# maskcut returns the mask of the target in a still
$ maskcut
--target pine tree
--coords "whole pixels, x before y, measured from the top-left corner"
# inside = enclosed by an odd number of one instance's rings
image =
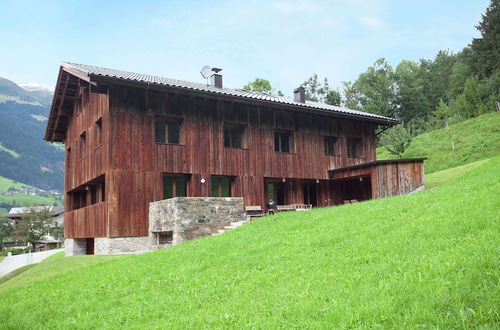
[[[474,53],[474,65],[477,73],[482,77],[488,77],[494,72],[499,69],[500,61],[500,0],[491,0],[490,4],[486,11],[482,16],[482,20],[476,28],[481,32],[481,38],[474,38],[472,42],[471,47]]]

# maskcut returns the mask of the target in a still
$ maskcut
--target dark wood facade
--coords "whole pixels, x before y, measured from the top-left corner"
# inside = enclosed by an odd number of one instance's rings
[[[278,186],[284,203],[289,204],[310,202],[317,206],[339,205],[346,195],[355,190],[360,200],[388,196],[406,191],[405,175],[410,174],[411,180],[421,184],[423,177],[422,163],[412,163],[410,171],[398,165],[393,169],[386,166],[362,168],[338,178],[327,171],[375,162],[375,131],[379,124],[369,120],[350,119],[328,114],[315,113],[279,104],[271,105],[256,101],[236,100],[221,96],[209,96],[175,89],[134,86],[110,81],[90,82],[61,70],[59,85],[66,86],[63,77],[71,81],[73,104],[58,109],[64,116],[66,132],[58,133],[56,125],[46,130],[60,135],[66,146],[65,199],[65,234],[67,238],[148,236],[148,215],[149,203],[163,199],[162,177],[167,174],[185,174],[187,179],[187,196],[211,196],[211,176],[231,177],[231,196],[244,196],[245,205],[264,205],[269,196],[270,182]],[[160,119],[177,119],[180,124],[180,139],[178,144],[157,143],[155,137],[155,122]],[[223,134],[225,125],[238,126],[243,132],[243,142],[240,148],[225,147]],[[289,152],[275,152],[275,132],[285,132],[290,135]],[[328,155],[325,149],[325,138],[333,137],[335,142]],[[349,157],[348,143],[357,143],[356,157]]]

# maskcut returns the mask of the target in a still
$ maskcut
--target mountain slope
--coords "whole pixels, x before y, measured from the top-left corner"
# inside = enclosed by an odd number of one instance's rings
[[[256,220],[228,233],[189,242],[164,250],[137,256],[125,256],[75,270],[70,270],[20,287],[0,288],[0,316],[6,328],[248,328],[479,328],[483,327],[498,328],[500,321],[498,310],[499,285],[498,268],[500,237],[498,224],[500,205],[498,197],[500,161],[498,156],[464,175],[456,181],[422,193],[304,212],[288,212]],[[74,258],[79,262],[86,257]]]
[[[0,176],[40,188],[62,190],[63,184],[63,162],[64,152],[55,145],[43,141],[43,137],[49,108],[41,103],[40,98],[25,90],[8,80],[0,78]]]
[[[402,154],[402,158],[425,157],[429,158],[425,163],[425,172],[430,173],[459,166],[476,161],[490,158],[500,155],[500,112],[494,112],[452,125],[447,128],[431,131],[415,137],[412,141],[408,149]],[[395,158],[395,156],[388,153],[382,146],[377,149],[377,159],[386,159]]]
[[[22,88],[13,82],[7,79],[0,77],[0,102],[13,101],[18,103],[27,104],[37,105],[39,106],[43,105],[47,106],[47,103],[43,102],[37,97],[28,91]]]

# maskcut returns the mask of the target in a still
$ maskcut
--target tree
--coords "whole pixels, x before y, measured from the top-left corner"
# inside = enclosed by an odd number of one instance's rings
[[[453,54],[448,51],[439,51],[433,60],[420,60],[420,74],[422,82],[422,91],[426,98],[429,111],[431,111],[439,104],[440,98],[447,102],[451,101],[447,98],[447,94],[450,84],[450,77],[452,73],[453,67],[457,59],[457,55]]]
[[[39,240],[43,237],[49,233],[52,222],[51,216],[48,210],[46,209],[37,212],[33,207],[29,213],[23,216],[17,227],[12,234],[15,239],[22,240],[34,246],[35,241]]]
[[[64,240],[64,224],[60,225],[59,225],[55,223],[53,227],[51,228],[50,232],[52,236],[54,236],[55,239],[59,241]]]
[[[364,73],[360,74],[358,78],[354,83],[348,82],[344,82],[344,102],[347,107],[381,115],[391,117],[395,117],[397,107],[395,101],[395,79],[393,69],[384,58],[380,58],[375,61],[374,65],[370,66]]]
[[[398,65],[394,73],[394,77],[396,85],[395,92],[395,101],[396,105],[395,114],[396,118],[402,121],[406,125],[412,121],[428,117],[429,104],[423,92],[423,82],[421,78],[420,66],[415,62],[403,60]]]
[[[0,252],[3,248],[3,240],[11,235],[11,234],[14,229],[14,227],[11,219],[0,217]]]
[[[381,141],[382,145],[392,154],[400,158],[404,152],[409,146],[412,140],[411,133],[409,129],[402,125],[397,125],[387,130],[382,136]]]
[[[305,88],[305,99],[310,101],[321,102],[332,105],[340,106],[342,102],[340,92],[330,89],[329,84],[327,78],[324,78],[323,83],[319,82],[318,74],[314,74],[300,85]]]
[[[266,79],[260,78],[256,78],[254,81],[250,82],[246,85],[243,86],[243,90],[255,92],[260,92],[272,95],[283,96],[285,95],[280,91],[277,91],[273,88],[272,87],[270,82]]]
[[[330,90],[332,91],[329,91],[324,100],[326,104],[337,106],[341,106],[342,100],[340,92],[335,90]]]
[[[434,116],[440,124],[444,123],[444,127],[448,127],[448,121],[452,114],[452,111],[450,107],[441,99],[439,104],[436,108],[434,112]]]
[[[473,57],[473,61],[476,73],[481,77],[487,77],[489,76],[499,69],[500,63],[500,0],[491,0],[490,4],[486,11],[482,16],[482,20],[476,28],[481,32],[481,38],[474,38],[470,46],[474,54]]]
[[[479,82],[476,77],[472,77],[466,80],[464,88],[464,92],[458,97],[454,105],[454,110],[464,118],[472,118],[486,112],[486,108],[482,100]]]

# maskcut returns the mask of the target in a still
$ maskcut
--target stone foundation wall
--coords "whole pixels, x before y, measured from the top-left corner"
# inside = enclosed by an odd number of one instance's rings
[[[99,237],[94,239],[95,244],[94,249],[94,253],[97,255],[122,254],[129,254],[145,252],[150,250],[151,243],[149,237],[113,237],[111,238],[107,237]]]
[[[225,226],[240,220],[244,217],[244,205],[243,198],[239,197],[178,197],[170,199],[163,200],[156,202],[150,203],[149,216],[149,225],[151,248],[160,248],[163,246],[158,243],[158,233],[172,231],[173,235],[172,245],[174,245],[186,240],[191,240],[216,233]]]
[[[85,255],[86,253],[86,239],[76,239],[66,238],[65,241],[65,256]]]

